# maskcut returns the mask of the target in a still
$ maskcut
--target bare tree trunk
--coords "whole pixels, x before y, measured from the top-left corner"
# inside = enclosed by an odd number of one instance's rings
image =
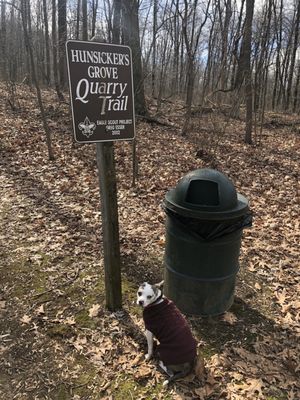
[[[46,61],[46,80],[48,85],[52,84],[51,83],[50,74],[50,55],[49,36],[48,20],[47,1],[45,0],[43,0],[43,11],[45,30],[45,41]]]
[[[291,29],[287,36],[287,42],[284,46],[285,48],[283,60],[279,62],[281,62],[281,75],[279,76],[280,82],[280,86],[277,99],[277,105],[281,104],[281,105],[284,109],[286,108],[287,100],[287,91],[286,91],[288,79],[289,68],[291,57],[292,50],[293,36],[293,30]],[[294,20],[293,23],[294,25]]]
[[[166,79],[166,71],[170,58],[170,51],[167,51],[168,42],[168,38],[165,38],[164,41],[163,48],[160,65],[161,67],[159,79],[158,93],[157,96],[157,114],[160,110],[160,106],[161,108],[163,90],[165,85]]]
[[[294,33],[294,39],[292,52],[291,56],[291,60],[288,80],[287,91],[285,108],[286,110],[289,108],[292,89],[292,85],[293,77],[295,74],[295,67],[296,55],[298,46],[299,34],[300,14],[300,1],[298,1],[297,13],[296,14]]]
[[[1,0],[1,20],[0,33],[1,63],[1,77],[3,80],[7,80],[7,57],[6,50],[7,52],[6,39],[6,2],[3,0]]]
[[[155,92],[156,72],[156,46],[157,26],[157,18],[158,0],[154,0],[153,3],[153,21],[152,40],[152,45],[153,43],[152,50],[152,72],[151,76],[152,92],[152,96],[155,97]]]
[[[49,161],[54,159],[51,141],[51,136],[48,124],[46,118],[40,89],[37,78],[33,50],[32,42],[31,21],[30,5],[29,0],[23,0],[21,3],[21,14],[25,41],[27,49],[29,53],[31,65],[32,78],[36,88],[38,104],[40,109],[41,115],[46,136],[46,140],[47,144]]]
[[[75,35],[75,39],[78,40],[79,40],[80,34],[80,20],[81,0],[77,0],[77,5],[76,20]]]
[[[281,48],[282,42],[282,18],[283,0],[279,0],[281,1],[280,6],[280,11],[278,19],[277,16],[276,7],[274,3],[274,20],[276,39],[276,55],[274,83],[272,97],[272,109],[275,109],[277,96],[278,85],[281,66],[280,63]]]
[[[87,41],[88,39],[88,34],[87,11],[87,0],[82,0],[82,39],[83,41]]]
[[[242,0],[241,4],[240,9],[237,28],[236,29],[236,35],[235,35],[233,48],[231,58],[232,67],[231,84],[230,86],[233,88],[237,88],[239,85],[237,77],[238,77],[237,71],[238,65],[238,51],[239,43],[242,35],[241,32],[243,11],[244,11],[245,0]]]
[[[10,57],[8,61],[8,79],[12,82],[16,82],[18,74],[18,70],[20,69],[18,62],[17,54],[13,53]],[[10,24],[9,35],[11,42],[9,43],[13,43],[16,40],[17,36],[16,28],[15,7],[15,0],[13,0],[11,9],[10,14]],[[7,50],[10,51],[10,49],[8,46]]]
[[[59,101],[64,101],[64,97],[60,89],[58,73],[58,69],[57,50],[57,35],[56,14],[56,0],[52,0],[52,42],[53,62],[53,75],[55,88]]]
[[[193,96],[195,73],[195,65],[194,65],[196,53],[198,49],[199,40],[202,30],[207,20],[208,16],[208,12],[210,5],[210,0],[207,3],[204,18],[198,28],[196,23],[198,0],[194,0],[192,5],[186,0],[184,2],[184,14],[183,16],[180,14],[182,18],[182,28],[187,54],[187,71],[186,78],[187,82],[186,99],[186,111],[183,125],[181,133],[184,137],[188,133],[189,129],[191,114],[191,108],[193,100]],[[191,27],[189,33],[188,29],[188,25]]]
[[[245,79],[245,85],[246,107],[246,120],[245,139],[245,143],[252,144],[252,136],[253,114],[253,103],[252,82],[251,59],[251,48],[252,28],[252,24],[254,8],[254,0],[246,0],[246,15],[244,37],[243,43],[244,51]]]
[[[264,14],[264,19],[261,25],[261,31],[259,35],[259,41],[258,45],[260,50],[260,54],[259,57],[255,57],[257,60],[257,64],[255,69],[254,90],[254,108],[255,112],[258,110],[261,102],[261,96],[264,91],[264,86],[263,82],[264,80],[265,70],[268,60],[268,56],[271,49],[269,41],[270,39],[270,30],[272,11],[272,4],[273,0],[269,0],[266,6],[266,10]]]
[[[138,2],[137,0],[122,0],[123,10],[123,21],[122,25],[124,38],[124,42],[131,47],[133,60],[133,77],[134,81],[135,103],[135,108],[136,114],[141,115],[147,115],[147,109],[145,100],[144,89],[144,81],[141,57],[141,52],[139,32]]]
[[[121,0],[114,0],[113,9],[113,43],[120,44],[121,38]]]
[[[93,0],[92,3],[92,20],[91,35],[92,39],[95,35],[96,29],[96,21],[98,6],[98,0]]]
[[[203,103],[206,96],[209,90],[209,89],[211,78],[213,68],[212,67],[213,53],[215,45],[215,29],[214,31],[215,23],[215,11],[212,17],[212,25],[210,29],[209,37],[208,42],[208,52],[206,65],[204,73],[203,81],[202,98],[202,103]]]
[[[227,0],[225,4],[226,8],[225,9],[225,14],[224,23],[220,23],[221,27],[222,44],[221,53],[220,77],[220,87],[223,91],[225,89],[227,80],[227,70],[228,46],[229,46],[228,39],[229,27],[230,21],[232,14],[232,9],[231,0]],[[219,5],[220,21],[222,21],[221,14],[220,4],[220,0],[218,0]]]
[[[297,74],[297,76],[294,91],[294,95],[293,108],[293,112],[296,112],[298,107],[299,107],[299,102],[300,104],[298,97],[299,90],[300,78],[300,60],[298,63]]]
[[[107,30],[107,41],[110,43],[112,40],[113,24],[112,17],[113,19],[113,14],[111,2],[110,0],[105,0],[101,3],[103,3],[104,13],[107,26],[106,32]]]
[[[173,30],[173,36],[174,50],[172,76],[172,92],[176,95],[178,94],[179,88],[179,58],[180,42],[180,38],[179,15],[178,11],[179,7],[179,0],[176,0],[174,15]]]
[[[239,91],[244,81],[245,83],[246,113],[246,120],[245,137],[244,139],[245,143],[251,144],[252,142],[253,111],[253,99],[252,82],[251,59],[251,50],[252,30],[252,26],[254,7],[254,0],[246,0],[246,13],[245,20],[243,37],[237,70],[235,88]]]
[[[182,135],[183,136],[187,135],[188,131],[189,131],[191,115],[191,110],[193,97],[194,83],[194,58],[190,56],[188,56],[187,77],[187,81],[186,100],[185,104],[186,106],[186,110],[185,114],[184,121],[181,133]]]
[[[66,0],[58,0],[58,40],[59,70],[59,80],[60,88],[63,89],[66,87],[66,65],[65,48],[65,44],[67,39],[67,35],[66,12]]]

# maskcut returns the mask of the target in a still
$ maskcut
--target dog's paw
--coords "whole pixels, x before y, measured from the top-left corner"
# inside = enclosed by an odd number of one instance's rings
[[[169,380],[165,380],[162,385],[164,387],[168,386],[169,382]]]
[[[146,354],[145,356],[145,360],[148,361],[152,358],[152,354]]]

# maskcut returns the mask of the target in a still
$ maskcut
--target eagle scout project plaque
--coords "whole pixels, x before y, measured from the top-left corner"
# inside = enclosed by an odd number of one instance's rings
[[[132,62],[131,51],[129,47],[120,45],[72,40],[68,40],[66,46],[71,103],[75,141],[83,143],[89,143],[133,139],[135,130],[133,91]]]

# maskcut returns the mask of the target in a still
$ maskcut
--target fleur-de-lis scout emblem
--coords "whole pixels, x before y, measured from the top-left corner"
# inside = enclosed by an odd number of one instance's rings
[[[78,125],[79,128],[82,132],[82,134],[89,138],[94,132],[95,128],[96,130],[96,125],[95,123],[90,121],[88,117],[86,116],[85,120]]]

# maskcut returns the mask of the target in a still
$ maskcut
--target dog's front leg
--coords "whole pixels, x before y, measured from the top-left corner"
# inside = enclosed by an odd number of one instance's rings
[[[147,341],[147,346],[148,348],[147,353],[145,357],[147,361],[150,360],[153,354],[153,334],[148,330],[147,329],[145,333]]]

